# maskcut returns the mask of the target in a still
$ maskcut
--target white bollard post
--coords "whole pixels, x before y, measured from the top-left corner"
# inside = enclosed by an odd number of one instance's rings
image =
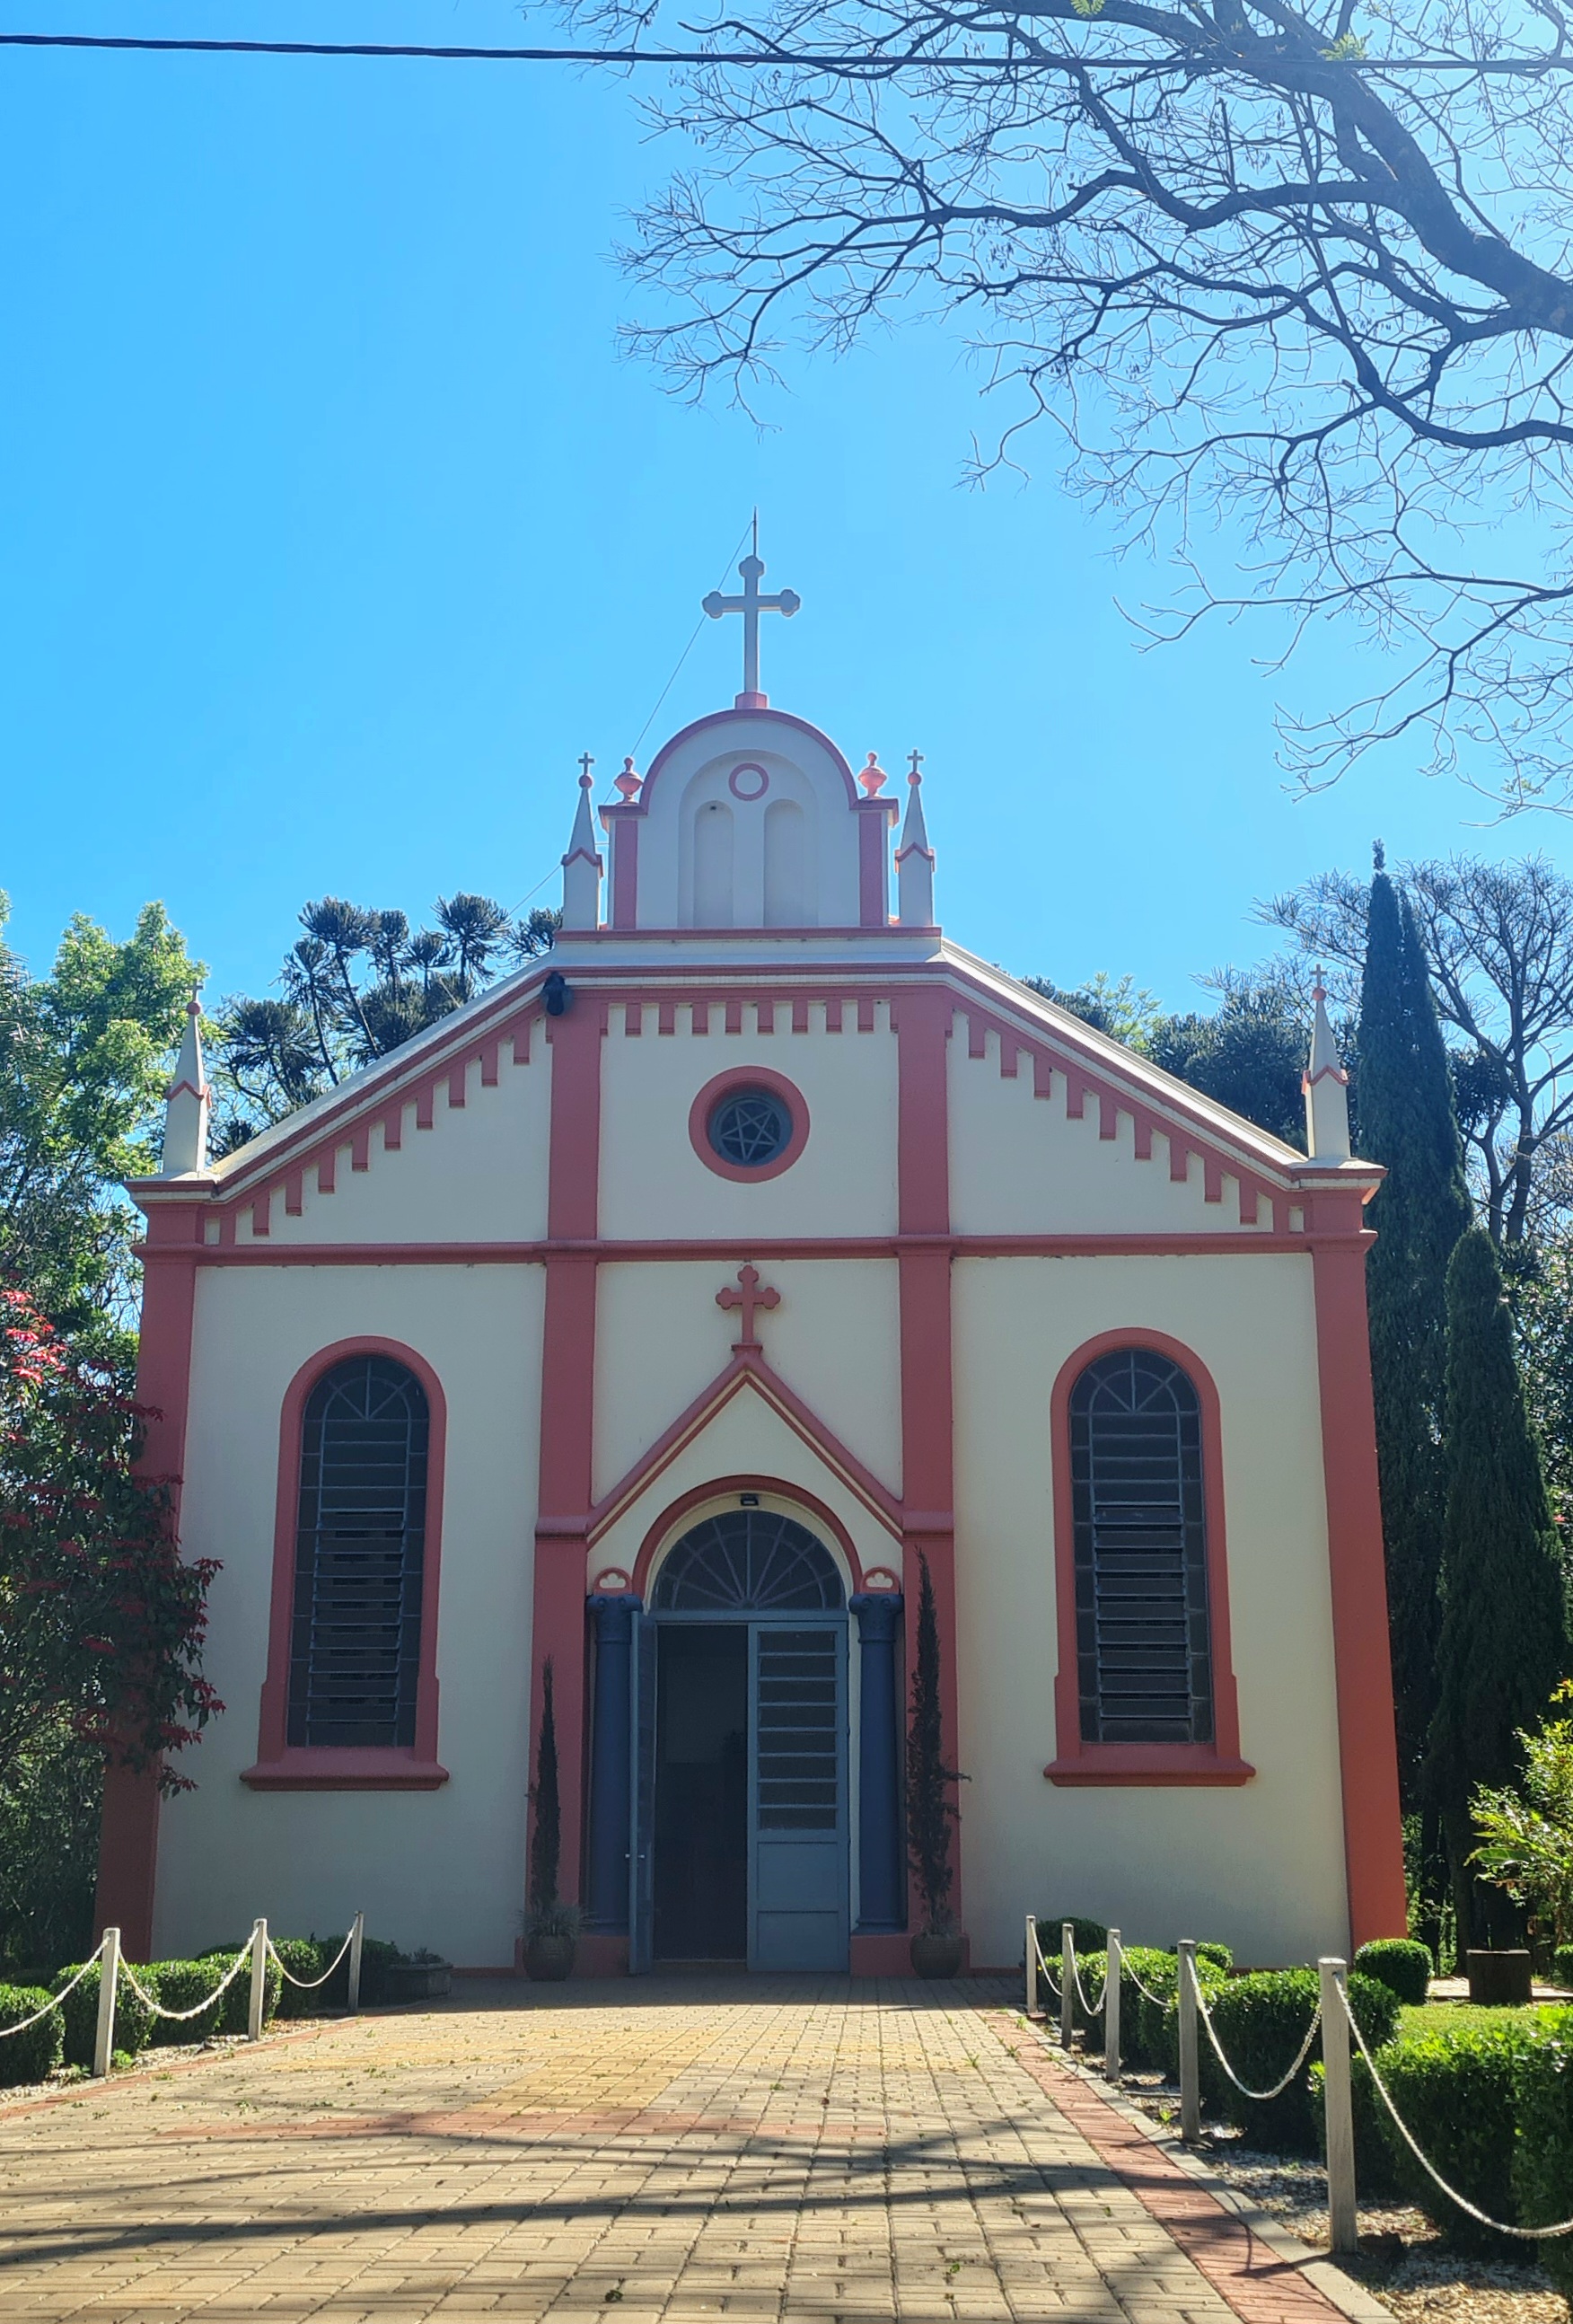
[[[1026,2014],[1030,2021],[1037,2013],[1037,1975],[1038,1944],[1036,1917],[1030,1914],[1026,1916]]]
[[[265,2006],[267,1960],[267,1921],[260,1917],[253,1924],[247,2032],[248,2040],[254,2042],[262,2037]]]
[[[1335,2253],[1357,2250],[1358,2236],[1352,2108],[1349,2028],[1342,1998],[1346,1965],[1342,1959],[1329,1957],[1319,1960],[1330,2246]]]
[[[347,2003],[348,2015],[357,2014],[359,2006],[364,1913],[357,1911],[353,1924],[348,1960]]]
[[[1061,2045],[1068,2053],[1073,2045],[1075,1976],[1074,1933],[1072,1923],[1066,1921],[1062,1923],[1061,1964],[1062,1969]]]
[[[114,2034],[121,1952],[121,1930],[113,1924],[105,1930],[99,1956],[100,1983],[93,2069],[94,2077],[103,2079],[110,2075],[113,2055]]]
[[[1195,1941],[1182,1941],[1179,1945],[1179,1997],[1178,2019],[1181,2085],[1181,2133],[1183,2141],[1192,2143],[1200,2138],[1200,2126]]]
[[[1120,2082],[1120,2001],[1122,1950],[1120,1931],[1110,1928],[1108,1936],[1105,1994],[1105,2043],[1104,2069],[1106,2080],[1117,2085]]]

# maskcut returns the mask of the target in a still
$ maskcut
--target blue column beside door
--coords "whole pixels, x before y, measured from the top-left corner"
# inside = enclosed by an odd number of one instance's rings
[[[860,1932],[873,1933],[901,1931],[906,1925],[906,1868],[902,1834],[901,1725],[898,1658],[903,1632],[904,1598],[893,1593],[856,1593],[850,1601],[859,1625],[860,1696]]]
[[[595,1625],[596,1654],[591,1747],[587,1924],[593,1930],[619,1932],[628,1927],[631,1786],[630,1665],[635,1614],[641,1601],[635,1596],[590,1596],[587,1604]]]

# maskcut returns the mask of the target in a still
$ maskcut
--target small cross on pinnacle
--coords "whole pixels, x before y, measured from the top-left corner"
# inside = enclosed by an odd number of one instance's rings
[[[581,769],[581,788],[591,788],[593,779],[591,771],[595,762],[593,755],[587,752],[581,756],[579,762]]]
[[[909,783],[919,784],[922,779],[919,770],[924,760],[924,755],[915,748],[909,754],[910,766]]]
[[[787,588],[773,595],[761,595],[758,585],[767,567],[758,554],[758,523],[755,516],[753,550],[741,560],[738,569],[744,585],[741,595],[728,595],[714,590],[703,600],[703,611],[713,620],[733,612],[743,615],[743,690],[735,698],[738,708],[760,708],[768,706],[768,697],[759,690],[759,623],[760,613],[775,611],[790,619],[799,610],[802,601],[796,592]]]
[[[734,1352],[759,1352],[761,1346],[756,1333],[755,1309],[774,1310],[780,1303],[780,1294],[773,1286],[759,1289],[760,1277],[758,1269],[750,1263],[744,1263],[738,1271],[739,1290],[727,1286],[716,1294],[716,1305],[725,1310],[741,1310],[741,1337],[733,1343]]]

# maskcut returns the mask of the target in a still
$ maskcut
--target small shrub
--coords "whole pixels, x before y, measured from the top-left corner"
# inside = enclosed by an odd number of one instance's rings
[[[1270,2088],[1285,2072],[1303,2041],[1320,2001],[1320,1979],[1314,1969],[1301,1968],[1253,1974],[1226,1981],[1210,2005],[1218,2038],[1239,2080],[1256,2089]],[[1284,2091],[1266,2101],[1249,2098],[1220,2073],[1219,2095],[1226,2115],[1253,2141],[1290,2151],[1311,2151],[1318,2130],[1311,2107],[1309,2073],[1303,2069]],[[1356,1972],[1348,1979],[1349,2003],[1373,2050],[1392,2040],[1397,2026],[1400,2004],[1388,1987]]]
[[[1108,1932],[1105,1925],[1090,1919],[1065,1915],[1072,1923],[1074,1949],[1078,1954],[1101,1951],[1107,1948]],[[1045,1958],[1053,1964],[1059,1953],[1062,1939],[1062,1916],[1038,1916],[1037,1923],[1038,1941]]]
[[[0,2086],[40,2082],[62,2063],[65,2018],[57,2006],[24,2032],[0,2040]],[[0,1984],[0,2028],[15,2025],[49,2004],[51,1996],[47,1988]]]
[[[216,2031],[232,2035],[244,2035],[248,2032],[251,1978],[251,1969],[249,1961],[238,1973],[225,1993]],[[271,2023],[278,2009],[282,1981],[277,1963],[270,1956],[265,1968],[263,2024]],[[236,1945],[216,1950],[203,1957],[196,1966],[207,1970],[214,1983],[229,1969],[241,1947]]]
[[[1516,2067],[1535,2036],[1536,2012],[1499,2009],[1440,2016],[1439,2024],[1406,2026],[1403,2037],[1380,2055],[1377,2064],[1396,2107],[1421,2148],[1444,2179],[1492,2217],[1511,2225],[1518,2220],[1513,2181]],[[1504,2244],[1451,2203],[1420,2166],[1387,2116],[1384,2126],[1399,2187],[1430,2218],[1448,2241],[1461,2249],[1491,2252]]]
[[[288,1976],[282,1979],[277,2014],[281,2019],[299,2019],[316,2016],[333,2005],[324,2000],[329,1985],[318,1986],[312,1982],[323,1975],[338,1947],[327,1948],[312,1938],[279,1938],[273,1942]],[[310,1990],[290,1983],[290,1978],[308,1981]]]
[[[1514,2056],[1513,2070],[1513,2104],[1516,2127],[1511,2172],[1517,2214],[1517,2223],[1532,2227],[1556,2223],[1573,2216],[1573,2008],[1559,2007],[1541,2011],[1531,2038]],[[1545,2239],[1533,2247],[1541,2265],[1566,2296],[1573,2296],[1573,2236]]]
[[[1351,2057],[1351,2111],[1355,2150],[1357,2186],[1361,2201],[1371,2196],[1392,2196],[1401,2192],[1389,2137],[1391,2119],[1357,2050]],[[1316,2151],[1326,2164],[1325,2069],[1320,2057],[1311,2064],[1309,2101],[1315,2131]]]
[[[1199,1941],[1195,1948],[1198,1962],[1209,1961],[1227,1973],[1233,1969],[1233,1956],[1231,1949],[1223,1943],[1215,1941]]]
[[[67,2064],[92,2067],[95,2048],[101,1976],[100,1964],[95,1960],[79,1984],[60,2000],[64,2022],[64,2058]],[[116,1986],[114,2045],[134,2056],[147,2046],[154,2021],[152,2014],[121,1977]],[[60,1970],[51,1983],[56,1994],[77,1972],[74,1965]],[[149,1969],[143,1967],[136,1972],[150,1992],[156,1992]]]
[[[1553,1957],[1552,1977],[1557,1985],[1567,1990],[1573,1990],[1573,1946],[1559,1946],[1555,1950]]]
[[[360,2000],[365,2006],[376,2006],[386,1999],[388,1987],[387,1970],[408,1958],[395,1943],[368,1937],[363,1942]],[[347,1961],[341,1972],[345,1991],[347,1997]]]
[[[1409,1939],[1380,1939],[1367,1941],[1357,1950],[1353,1965],[1356,1970],[1389,1987],[1403,2005],[1420,2006],[1425,2003],[1433,1966],[1430,1950],[1424,1944]]]
[[[178,1960],[152,1964],[138,1972],[140,1979],[168,2010],[189,2009],[213,1991],[223,1971],[215,1961]],[[196,2017],[181,2019],[155,2018],[151,2038],[154,2046],[189,2043],[209,2039],[217,2029],[224,2005],[222,1997]]]
[[[1153,1948],[1132,1947],[1123,1950],[1121,1982],[1121,2044],[1123,2056],[1135,2071],[1163,2071],[1164,2065],[1163,2027],[1165,2007],[1177,1992],[1178,1958]],[[1157,2000],[1150,2002],[1136,1983],[1137,1979]]]

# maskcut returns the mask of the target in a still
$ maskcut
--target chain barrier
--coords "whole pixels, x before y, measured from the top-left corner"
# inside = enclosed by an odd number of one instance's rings
[[[268,1951],[284,1980],[298,1989],[308,1991],[317,1989],[327,1983],[348,1953],[354,1940],[354,1932],[353,1924],[332,1963],[319,1977],[309,1980],[303,1980],[292,1975],[286,1967],[270,1934],[266,1941]]]
[[[101,1960],[105,1941],[102,1938],[89,1958],[66,1985],[52,1994],[44,2006],[25,2018],[7,2026],[0,2027],[0,2039],[19,2034],[46,2017],[87,1976],[89,1970]]]
[[[1341,1984],[1340,1997],[1357,2046],[1378,2092],[1408,2147],[1438,2188],[1467,2216],[1495,2233],[1523,2240],[1544,2241],[1573,2234],[1573,2218],[1546,2226],[1526,2227],[1505,2224],[1491,2218],[1443,2179],[1419,2145],[1401,2115],[1378,2070]]]
[[[130,1964],[123,1959],[120,1965],[120,1974],[138,1998],[158,2017],[171,2022],[186,2022],[201,2015],[217,2001],[238,1975],[242,1967],[252,1958],[252,1942],[249,1939],[215,1989],[191,2007],[177,2010],[168,2008],[148,1993],[138,1980]]]
[[[1283,2094],[1306,2061],[1321,2021],[1322,2011],[1320,2001],[1299,2052],[1283,2078],[1268,2090],[1256,2090],[1245,2084],[1235,2071],[1222,2048],[1198,1981],[1195,1986],[1196,2006],[1219,2063],[1232,2083],[1248,2098],[1264,2103]]]

